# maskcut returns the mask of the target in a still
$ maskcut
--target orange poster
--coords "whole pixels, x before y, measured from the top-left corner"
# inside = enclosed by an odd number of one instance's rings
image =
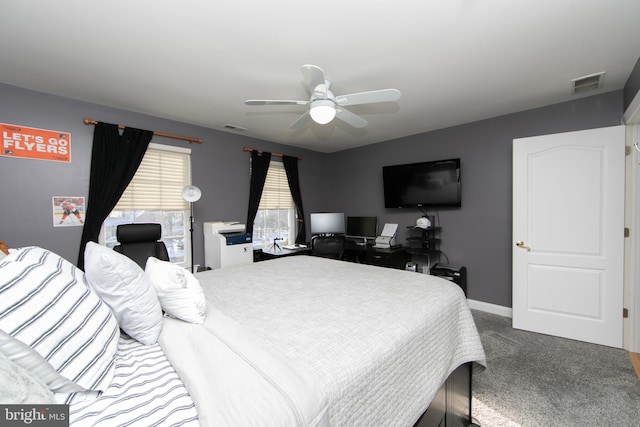
[[[0,123],[0,132],[2,136],[2,148],[0,156],[36,159],[43,160],[65,162],[70,162],[70,157],[71,153],[70,148],[70,133],[64,132],[40,129],[8,124]]]

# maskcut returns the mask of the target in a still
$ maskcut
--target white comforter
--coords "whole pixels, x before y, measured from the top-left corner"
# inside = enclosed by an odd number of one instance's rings
[[[188,323],[165,317],[159,343],[188,389],[196,406],[201,426],[221,427],[228,426],[264,426],[327,427],[328,423],[326,397],[320,392],[315,380],[293,362],[285,359],[256,343],[256,339],[209,303],[207,310],[205,323],[201,325]]]
[[[297,256],[204,272],[197,275],[211,305],[206,325],[218,324],[226,334],[221,343],[205,344],[206,327],[188,326],[189,332],[184,332],[184,323],[175,321],[165,323],[161,344],[172,363],[172,351],[167,349],[167,343],[184,349],[173,352],[179,361],[174,365],[192,394],[201,418],[208,420],[209,408],[217,413],[223,411],[220,393],[226,393],[222,381],[241,383],[231,366],[261,363],[267,359],[276,362],[276,373],[291,365],[291,388],[299,385],[297,406],[309,412],[282,424],[271,420],[261,424],[254,417],[262,417],[271,403],[243,392],[241,384],[231,385],[237,396],[229,399],[233,409],[222,415],[223,425],[264,425],[285,426],[321,420],[322,397],[328,400],[331,426],[411,426],[425,410],[448,375],[459,365],[473,361],[485,366],[484,352],[463,292],[453,283],[428,275],[305,256]],[[229,362],[218,354],[244,347],[243,358],[257,354],[257,361]],[[173,324],[180,324],[179,332],[170,332]],[[182,365],[196,373],[184,374]],[[203,405],[207,406],[207,414],[203,415]],[[241,344],[232,341],[237,335]],[[205,390],[212,386],[221,390]],[[208,373],[213,366],[215,374]],[[168,330],[172,338],[166,339]]]

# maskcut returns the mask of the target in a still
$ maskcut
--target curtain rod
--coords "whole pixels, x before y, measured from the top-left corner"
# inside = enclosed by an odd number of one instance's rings
[[[264,152],[262,151],[264,150],[255,150],[251,148],[247,147],[245,147],[244,146],[243,151],[250,153],[253,151],[257,151],[260,153]],[[271,153],[272,156],[281,157],[283,156],[283,154],[277,153]],[[297,157],[298,160],[302,160],[302,158],[301,157]]]
[[[154,135],[170,138],[188,141],[190,144],[194,142],[201,144],[203,139],[199,138],[195,138],[187,137],[160,132],[153,132]],[[98,122],[94,120],[87,118],[83,119],[84,124],[89,125],[96,125]],[[126,127],[123,125],[118,125],[118,129],[123,129]]]

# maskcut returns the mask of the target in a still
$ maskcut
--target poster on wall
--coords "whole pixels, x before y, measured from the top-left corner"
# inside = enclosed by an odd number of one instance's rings
[[[43,160],[50,161],[65,162],[69,163],[71,156],[71,148],[70,133],[58,131],[33,128],[10,124],[0,123],[0,131],[2,135],[2,148],[0,151],[0,156]]]
[[[54,227],[82,226],[84,224],[85,214],[85,197],[71,197],[55,196],[52,198],[53,222]]]

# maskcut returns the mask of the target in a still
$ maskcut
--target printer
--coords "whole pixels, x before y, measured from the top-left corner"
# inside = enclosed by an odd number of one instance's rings
[[[395,238],[398,226],[398,224],[392,224],[386,223],[383,228],[381,235],[376,237],[374,247],[377,248],[390,248],[396,246],[396,238]]]
[[[205,250],[205,267],[211,269],[222,268],[231,265],[253,263],[253,255],[252,238],[251,234],[247,233],[245,225],[235,221],[211,221],[203,223],[204,240]]]

